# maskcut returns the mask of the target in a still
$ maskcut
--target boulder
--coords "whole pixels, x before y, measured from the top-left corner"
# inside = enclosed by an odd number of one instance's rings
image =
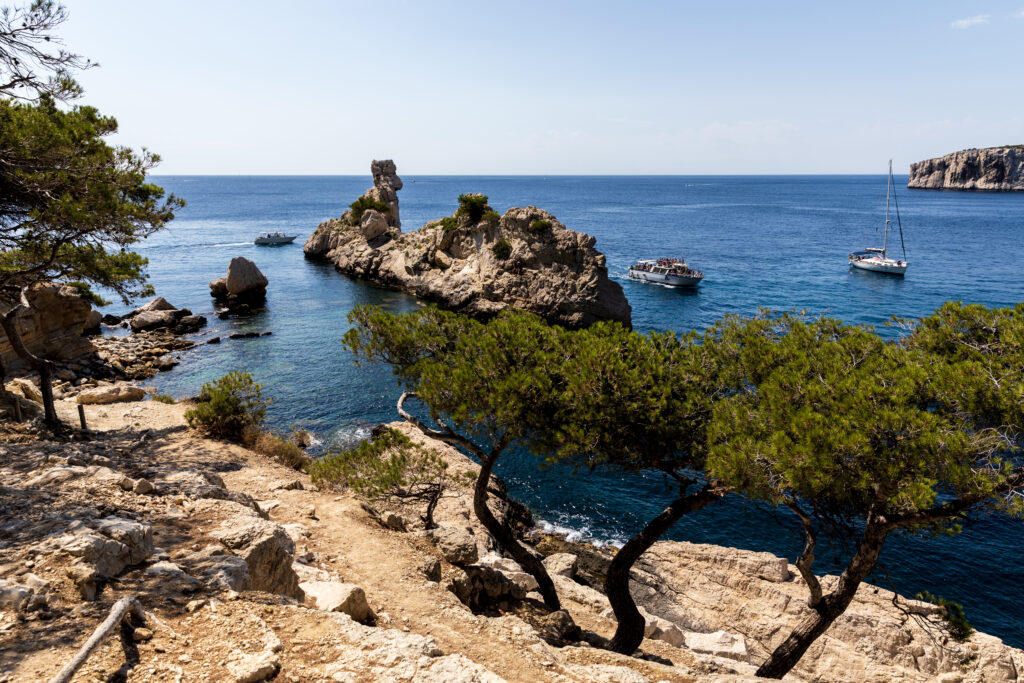
[[[428,580],[435,583],[439,582],[442,578],[442,574],[440,562],[435,558],[429,558],[421,563],[418,568],[419,572]]]
[[[226,288],[229,295],[237,296],[255,291],[265,292],[268,281],[253,261],[242,257],[235,257],[229,262],[226,281]]]
[[[301,600],[304,593],[299,586],[298,576],[292,567],[294,555],[294,543],[281,526],[261,518],[250,509],[229,501],[218,501],[216,505],[233,514],[211,535],[217,540],[246,562],[250,577],[249,588],[283,595]]]
[[[153,550],[152,530],[150,524],[116,517],[111,517],[99,521],[95,529],[91,529],[79,523],[66,533],[53,539],[52,543],[58,551],[76,558],[84,565],[93,569],[98,576],[113,576],[121,572],[125,567],[142,562],[149,557]]]
[[[452,581],[449,588],[462,602],[476,612],[495,606],[504,601],[524,599],[527,591],[504,575],[501,571],[488,567],[477,565],[470,565],[461,568],[460,572]]]
[[[258,654],[244,655],[233,661],[229,662],[228,667],[232,675],[234,683],[258,683],[274,678],[280,669],[280,661],[278,655],[270,651],[264,651]]]
[[[88,315],[85,323],[83,327],[83,334],[96,334],[100,332],[100,327],[102,322],[103,316],[99,311],[91,310]]]
[[[76,398],[77,403],[87,405],[139,401],[145,397],[145,391],[139,387],[122,383],[111,385],[101,386],[85,390],[79,393]]]
[[[544,558],[543,563],[549,574],[563,576],[571,579],[575,577],[577,569],[577,556],[569,553],[555,553]]]
[[[90,302],[83,298],[79,291],[69,286],[52,283],[42,283],[31,286],[25,293],[30,307],[19,312],[13,320],[25,346],[36,355],[53,360],[69,360],[96,351],[91,342],[82,336],[92,307]],[[0,333],[0,358],[8,370],[25,368],[24,362],[14,351],[5,335]]]
[[[155,310],[141,312],[137,315],[133,316],[130,321],[130,326],[133,332],[137,332],[174,327],[181,316],[179,311],[173,310]]]
[[[386,217],[378,211],[371,209],[367,209],[363,214],[360,224],[360,231],[365,239],[371,240],[387,232],[389,226]]]
[[[32,382],[23,378],[16,378],[6,385],[6,390],[19,394],[25,398],[36,403],[42,404],[43,399],[40,389]]]
[[[243,558],[228,554],[222,546],[207,546],[207,547],[179,558],[190,574],[212,588],[226,591],[231,590],[239,592],[248,589],[250,585],[250,576],[247,562]]]
[[[300,587],[305,594],[306,604],[321,611],[332,612],[343,612],[356,621],[365,621],[371,614],[363,589],[358,585],[331,581],[311,581],[302,583]]]
[[[145,304],[135,309],[124,317],[134,316],[144,312],[161,311],[173,311],[177,310],[176,307],[169,303],[165,298],[158,296]]]
[[[186,315],[179,319],[174,326],[173,330],[175,334],[189,334],[197,332],[207,324],[207,320],[204,316],[198,315]]]
[[[441,553],[442,557],[450,563],[459,566],[471,565],[478,560],[479,554],[475,538],[470,529],[462,526],[447,524],[443,524],[430,532],[430,538]]]

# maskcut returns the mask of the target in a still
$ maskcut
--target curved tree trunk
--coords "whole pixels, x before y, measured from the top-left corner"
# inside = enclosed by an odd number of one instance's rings
[[[725,491],[708,486],[689,496],[684,495],[674,501],[623,546],[612,559],[605,582],[605,590],[617,622],[616,632],[609,644],[609,649],[618,653],[630,655],[638,648],[644,638],[645,622],[629,591],[629,575],[632,567],[642,554],[648,550],[656,541],[684,515],[702,508],[721,497]]]
[[[474,512],[481,523],[505,551],[527,572],[537,580],[538,588],[547,606],[554,610],[560,609],[560,602],[553,583],[542,562],[518,541],[510,530],[496,519],[487,505],[488,494],[487,490],[493,468],[498,456],[495,453],[481,460],[481,468],[474,487]]]
[[[875,567],[884,543],[888,529],[883,518],[869,519],[857,550],[841,576],[835,590],[822,598],[814,608],[814,612],[797,625],[785,641],[778,646],[756,672],[757,676],[776,679],[781,679],[794,668],[809,648],[846,610],[852,601],[859,586]]]
[[[56,413],[52,387],[52,366],[50,362],[33,354],[24,344],[17,329],[15,317],[22,307],[17,306],[0,318],[0,323],[11,344],[13,349],[30,367],[38,372],[40,380],[40,389],[43,400],[45,423],[54,428],[59,428],[61,424]]]

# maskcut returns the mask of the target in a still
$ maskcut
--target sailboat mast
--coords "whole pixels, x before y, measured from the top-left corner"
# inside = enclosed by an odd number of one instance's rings
[[[886,211],[882,253],[883,259],[886,255],[889,220],[890,191],[892,184],[892,161],[889,159],[889,176],[887,182],[887,190]]]

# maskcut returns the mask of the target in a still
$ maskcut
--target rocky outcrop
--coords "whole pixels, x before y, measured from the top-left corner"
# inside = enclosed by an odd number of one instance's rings
[[[157,330],[166,330],[178,335],[194,333],[206,325],[207,321],[204,316],[195,315],[188,309],[177,309],[162,297],[156,297],[148,303],[125,314],[120,320],[126,321],[133,333]]]
[[[265,302],[268,280],[252,261],[243,257],[234,257],[229,263],[227,276],[210,282],[211,296],[229,312],[236,315],[244,315],[262,307]]]
[[[406,292],[469,315],[488,317],[510,307],[525,310],[567,327],[582,327],[600,320],[614,320],[630,325],[631,309],[620,286],[609,279],[604,255],[596,250],[594,237],[569,230],[551,214],[537,207],[511,208],[501,217],[486,204],[486,197],[477,196],[475,211],[465,203],[450,217],[429,223],[413,233],[401,233],[392,221],[384,232],[378,218],[366,219],[371,210],[364,211],[358,224],[353,221],[351,211],[319,225],[303,248],[307,257],[329,260],[342,273]]]
[[[52,283],[43,283],[32,286],[25,294],[30,306],[16,316],[15,321],[23,342],[32,353],[45,358],[56,360],[72,359],[89,353],[94,350],[92,344],[82,336],[90,317],[91,304],[80,295],[79,291],[69,286]],[[0,357],[8,369],[23,368],[24,364],[14,351],[6,335],[0,333]]]
[[[938,189],[1003,191],[1024,190],[1024,146],[1009,146],[981,149],[967,149],[943,156],[911,164],[908,187],[918,189]]]

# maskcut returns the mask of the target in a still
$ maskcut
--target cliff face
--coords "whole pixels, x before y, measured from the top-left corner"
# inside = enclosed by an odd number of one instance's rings
[[[306,257],[330,260],[344,274],[365,279],[433,301],[458,312],[487,317],[509,307],[525,310],[567,327],[582,327],[600,320],[614,320],[631,325],[631,309],[620,286],[609,279],[604,256],[594,248],[595,238],[569,230],[551,214],[535,207],[511,208],[500,218],[487,206],[482,207],[483,218],[474,221],[466,211],[428,224],[413,233],[403,233],[371,209],[355,225],[350,212],[321,224],[304,245]],[[397,217],[397,205],[391,214]]]
[[[1005,191],[1024,190],[1024,146],[962,150],[948,155],[911,164],[908,188]]]

